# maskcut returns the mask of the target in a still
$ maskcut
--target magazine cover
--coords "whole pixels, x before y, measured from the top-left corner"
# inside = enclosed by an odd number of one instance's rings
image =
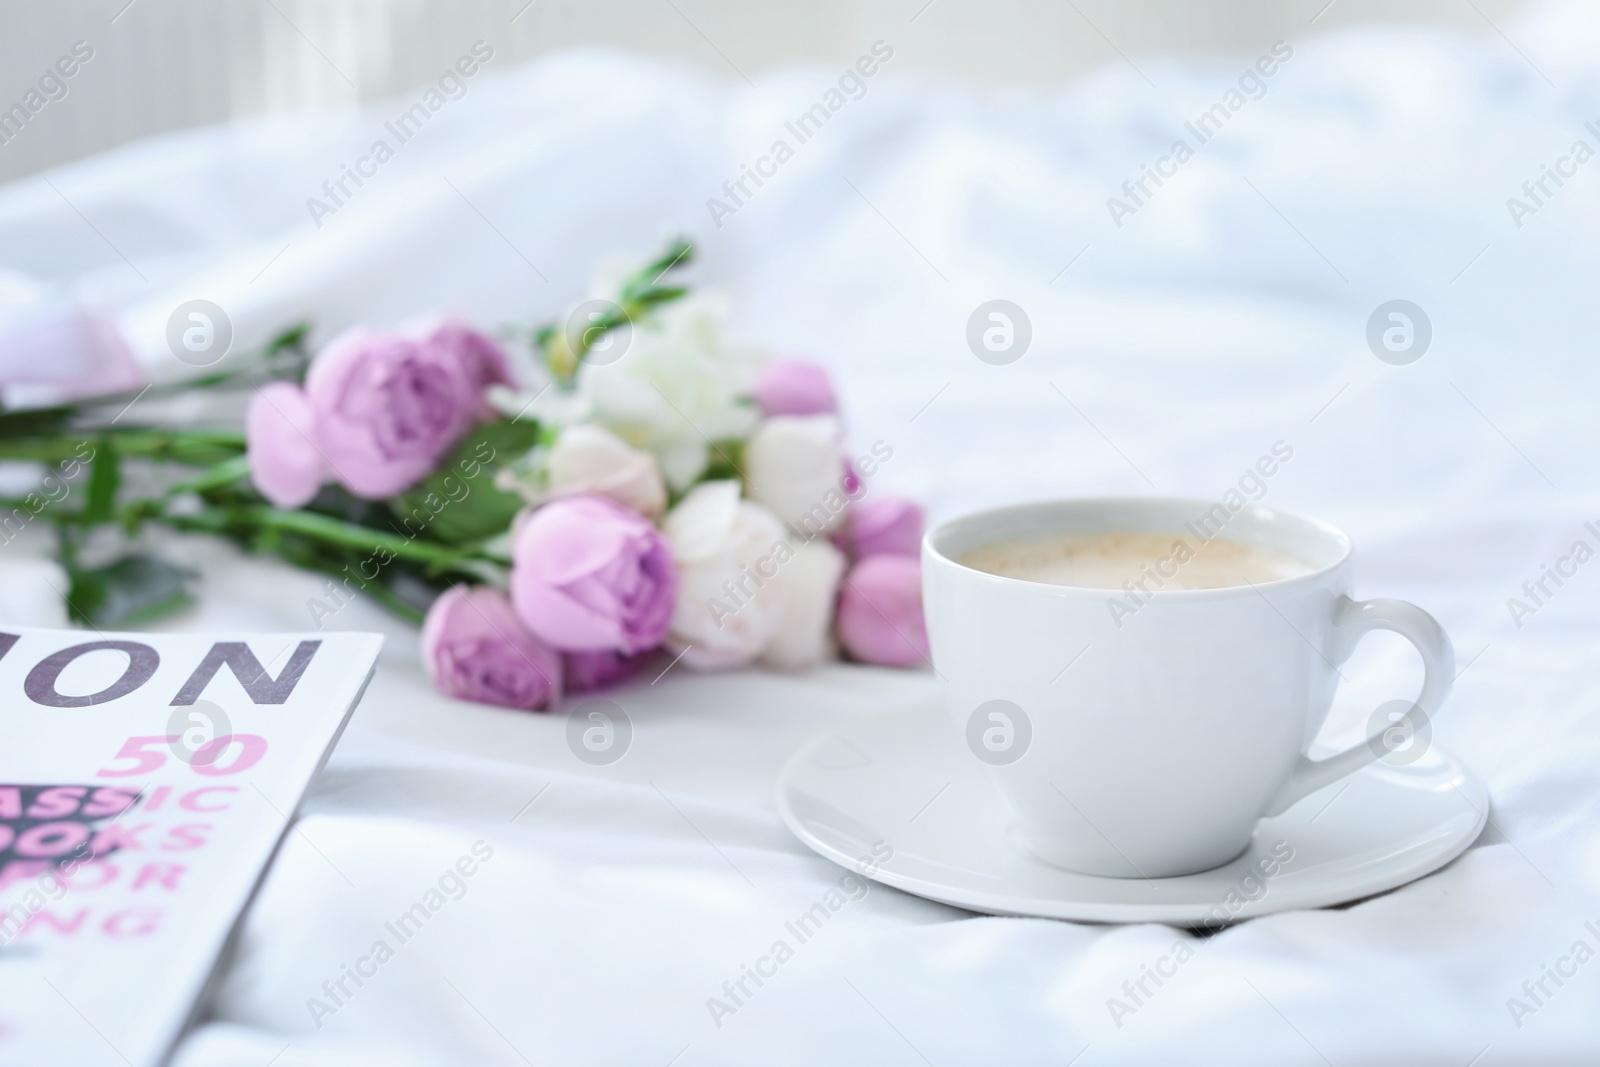
[[[190,1015],[222,948],[282,837],[310,781],[324,763],[372,673],[383,638],[367,634],[211,636],[16,630],[0,633],[0,703],[6,714],[0,750],[0,1064],[147,1065],[161,1062]]]

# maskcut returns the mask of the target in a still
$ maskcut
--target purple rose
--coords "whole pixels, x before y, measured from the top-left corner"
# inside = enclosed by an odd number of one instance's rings
[[[900,555],[877,555],[860,560],[847,574],[838,604],[837,627],[841,644],[858,661],[885,666],[912,666],[927,659],[929,650],[922,605],[919,559]]]
[[[626,679],[637,673],[650,657],[649,651],[629,656],[609,650],[569,653],[563,656],[566,684],[569,692],[585,692],[606,687]]]
[[[522,709],[549,708],[561,693],[562,666],[560,655],[529,633],[502,592],[488,587],[471,588],[455,587],[438,597],[425,617],[421,635],[423,662],[432,682],[442,693],[459,699]]]
[[[479,418],[492,418],[496,412],[483,400],[484,391],[493,384],[511,385],[512,380],[507,359],[500,347],[489,337],[473,329],[457,318],[446,318],[438,323],[427,335],[425,342],[451,353],[456,358],[469,387],[477,399],[476,413]]]
[[[889,495],[874,495],[852,505],[849,514],[854,553],[859,558],[881,555],[919,556],[924,514],[920,506],[908,499]]]
[[[480,403],[456,354],[431,341],[375,334],[360,328],[346,331],[324,348],[310,368],[305,388],[314,412],[317,442],[336,479],[357,496],[370,499],[385,498],[407,488],[429,473],[475,418]]]
[[[327,465],[315,441],[314,415],[309,400],[299,387],[287,382],[272,382],[259,389],[249,403],[246,418],[247,455],[253,484],[268,501],[278,508],[299,508],[315,497],[325,479]]]
[[[837,412],[838,405],[827,371],[818,364],[794,360],[778,360],[767,365],[756,382],[753,391],[757,403],[766,416],[832,414]]]
[[[532,633],[563,652],[612,651],[629,655],[652,649],[664,639],[672,616],[678,578],[668,545],[647,519],[605,497],[582,495],[558,499],[538,509],[520,525],[513,539],[512,603]]]

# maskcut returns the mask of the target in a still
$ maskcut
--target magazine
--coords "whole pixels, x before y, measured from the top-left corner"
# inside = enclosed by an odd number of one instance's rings
[[[179,1036],[312,778],[327,758],[373,672],[383,638],[371,634],[251,635],[125,634],[7,628],[0,635],[0,928],[0,1063],[142,1066],[162,1062]]]

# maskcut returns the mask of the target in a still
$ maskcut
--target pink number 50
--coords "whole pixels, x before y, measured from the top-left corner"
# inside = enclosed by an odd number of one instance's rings
[[[216,737],[196,749],[190,764],[196,773],[211,776],[223,776],[242,772],[257,764],[266,754],[268,743],[263,736],[249,734],[230,734]],[[228,766],[221,766],[220,761],[234,743],[239,745],[239,754]]]
[[[216,737],[196,749],[190,763],[196,773],[209,776],[223,776],[243,772],[261,761],[268,749],[267,739],[259,735],[231,734]],[[114,758],[131,762],[129,766],[105,768],[98,771],[96,776],[104,778],[128,777],[150,773],[165,765],[170,748],[183,739],[176,735],[166,736],[157,735],[129,737]],[[236,742],[239,755],[225,766],[218,766],[221,759]]]

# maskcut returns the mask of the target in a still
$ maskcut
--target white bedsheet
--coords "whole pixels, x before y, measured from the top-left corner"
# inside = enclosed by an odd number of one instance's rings
[[[575,54],[481,75],[319,230],[304,203],[412,100],[312,118],[272,119],[158,139],[0,188],[0,265],[115,318],[154,375],[180,372],[161,335],[178,302],[204,295],[228,309],[242,347],[307,312],[325,335],[353,321],[383,326],[448,305],[486,324],[546,319],[583,297],[596,259],[682,230],[701,242],[700,279],[730,291],[745,329],[776,348],[824,359],[838,374],[856,441],[893,446],[882,483],[925,500],[934,516],[1043,495],[1166,492],[1217,497],[1279,439],[1295,449],[1265,502],[1324,515],[1353,532],[1361,557],[1357,594],[1408,597],[1435,613],[1455,639],[1463,672],[1433,736],[1489,782],[1493,825],[1473,849],[1435,876],[1349,908],[1273,915],[1221,932],[1135,1015],[1115,1022],[1106,1002],[1186,934],[1158,925],[1115,927],[980,917],[873,885],[720,1027],[706,1006],[840,875],[791,837],[774,811],[773,785],[786,756],[821,729],[931,696],[931,676],[835,665],[806,675],[670,673],[614,693],[637,727],[631,752],[613,767],[588,768],[566,749],[563,718],[456,704],[431,692],[416,662],[416,635],[360,603],[329,623],[391,634],[380,673],[272,870],[205,1020],[180,1046],[181,1067],[493,1064],[1424,1064],[1600,1062],[1600,962],[1587,962],[1532,1014],[1515,1019],[1507,1004],[1600,922],[1599,563],[1590,563],[1518,627],[1506,604],[1600,519],[1596,162],[1589,162],[1517,228],[1505,202],[1600,123],[1593,27],[1573,4],[1475,41],[1395,27],[1299,41],[1262,100],[1250,102],[1119,230],[1105,203],[1234,83],[1256,53],[1205,64],[1116,66],[1058,92],[1028,95],[877,78],[719,229],[704,203],[837,79],[817,69],[730,87],[616,54]],[[203,603],[174,628],[305,629],[317,580],[201,542],[185,543],[207,574]],[[454,900],[319,1027],[308,1007],[478,840],[494,854]],[[1376,636],[1361,649],[1324,738],[1353,739],[1378,701],[1410,692],[1420,671],[1405,645]],[[989,367],[965,348],[967,315],[995,296],[1026,308],[1035,339],[1020,363]],[[1425,307],[1436,337],[1419,363],[1388,366],[1365,347],[1367,315],[1393,297]],[[7,622],[59,622],[44,565],[21,540],[0,555],[0,613]]]

